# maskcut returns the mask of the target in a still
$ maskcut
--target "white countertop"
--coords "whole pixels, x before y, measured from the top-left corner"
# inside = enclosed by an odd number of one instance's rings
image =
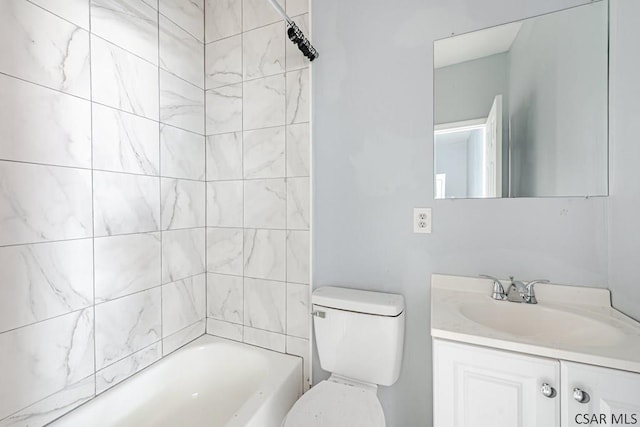
[[[609,291],[605,289],[549,284],[536,284],[535,288],[538,304],[534,307],[528,304],[494,300],[490,297],[493,285],[491,279],[433,274],[431,284],[431,333],[432,337],[557,359],[583,363],[640,373],[640,324],[611,307]],[[489,327],[470,319],[463,314],[464,308],[471,306],[497,311],[507,308],[509,313],[517,313],[521,310],[536,310],[544,315],[545,311],[559,311],[573,316],[567,325],[557,324],[552,327],[562,334],[555,338],[553,330],[535,335],[522,336]],[[592,321],[604,326],[610,333],[592,333]],[[517,315],[504,319],[505,324],[518,321]],[[509,281],[502,281],[506,292]],[[575,321],[586,318],[583,323]]]

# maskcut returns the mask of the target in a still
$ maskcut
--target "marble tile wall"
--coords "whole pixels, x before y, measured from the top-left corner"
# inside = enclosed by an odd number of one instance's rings
[[[207,289],[207,177],[225,177],[240,164],[230,138],[220,138],[214,143],[220,155],[207,153],[205,131],[204,0],[4,0],[0,1],[0,229],[0,426],[41,426],[94,397],[205,332]],[[242,236],[218,235],[218,251],[223,254],[243,243]],[[226,279],[231,271],[241,275],[242,259],[214,263]],[[242,194],[242,180],[238,188],[221,189],[220,202]],[[221,158],[215,169],[206,174],[206,154]],[[269,326],[276,324],[271,316],[256,312],[252,318]],[[226,206],[208,216],[231,217],[236,211]],[[252,305],[271,296],[266,290],[252,297]],[[218,77],[226,85],[229,77]],[[226,31],[223,23],[216,31]]]
[[[266,0],[207,0],[205,4],[205,41],[207,228],[207,333],[303,357],[305,369],[305,385],[309,384],[310,340],[310,205],[309,62],[287,38],[285,24]],[[309,1],[303,0],[280,0],[290,15],[308,35]]]

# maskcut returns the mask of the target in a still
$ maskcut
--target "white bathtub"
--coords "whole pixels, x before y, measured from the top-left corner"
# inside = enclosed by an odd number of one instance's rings
[[[194,427],[198,426],[217,427],[280,427],[284,416],[302,393],[302,361],[298,358],[211,336],[205,335],[132,377],[112,388],[91,401],[55,421],[52,426],[100,427],[104,426],[133,427]]]

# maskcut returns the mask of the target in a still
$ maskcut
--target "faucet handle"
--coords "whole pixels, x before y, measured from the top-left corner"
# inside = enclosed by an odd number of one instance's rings
[[[537,304],[537,301],[534,290],[534,285],[538,283],[549,283],[549,280],[543,279],[538,279],[527,282],[524,286],[525,291],[524,295],[525,301],[530,304]]]
[[[480,277],[489,279],[494,282],[491,297],[496,300],[503,301],[507,299],[507,296],[501,283],[500,280],[490,275],[480,274]]]

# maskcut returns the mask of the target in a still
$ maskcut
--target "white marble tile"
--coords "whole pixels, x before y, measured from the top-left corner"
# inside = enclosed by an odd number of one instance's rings
[[[296,17],[299,15],[308,13],[310,9],[310,0],[286,0],[286,10],[287,14],[291,17]],[[309,36],[308,35],[305,31],[305,35]],[[280,3],[285,6],[282,2]]]
[[[93,303],[93,270],[92,243],[91,239],[85,239],[30,245],[0,247],[0,269],[3,275],[0,287],[0,333],[12,329],[88,307]]]
[[[154,9],[141,0],[91,0],[91,32],[124,49],[154,64],[158,65],[158,14]]]
[[[204,182],[166,178],[161,178],[161,220],[162,230],[167,230],[185,228],[204,227],[206,218],[205,215],[205,200],[206,190]]]
[[[263,230],[249,229],[244,231],[244,272],[245,276],[250,277],[284,281],[285,279],[285,254],[286,236],[284,230]]]
[[[243,110],[243,88],[242,84],[237,84],[209,90],[206,91],[206,134],[209,135],[233,132],[242,130]]]
[[[160,178],[118,173],[94,171],[94,227],[96,236],[105,236],[121,234],[146,232],[159,230],[160,222]]]
[[[169,177],[199,180],[204,180],[205,176],[205,137],[200,135],[167,125],[161,125],[160,129],[161,171],[161,175],[165,177]]]
[[[205,112],[204,95],[203,90],[165,71],[161,71],[160,76],[160,122],[172,125],[176,127],[200,134],[204,134],[204,116]]]
[[[243,309],[244,294],[243,287],[243,278],[239,276],[235,276],[209,273],[207,276],[207,317],[213,318],[234,323],[242,323],[244,318]]]
[[[286,136],[284,127],[276,127],[243,132],[243,166],[244,178],[277,178],[285,176],[285,156]]]
[[[191,229],[167,231],[163,232],[162,237],[162,282],[167,283],[175,281],[198,274],[206,272],[205,248],[206,240],[205,228],[199,229]]]
[[[285,352],[286,344],[286,335],[281,334],[245,326],[243,328],[243,342],[249,344],[254,345],[282,353]]]
[[[0,72],[14,76],[87,99],[90,95],[89,48],[89,36],[88,32],[24,0],[2,0],[0,6]]]
[[[76,25],[84,29],[89,30],[89,6],[90,0],[58,0],[54,1],[48,0],[28,0],[38,5],[56,15],[71,22]]]
[[[88,308],[8,332],[0,334],[0,376],[2,383],[0,390],[0,420],[54,393],[62,390],[67,386],[84,379],[93,373],[93,308]]]
[[[10,160],[87,168],[91,168],[91,102],[3,75],[0,75],[0,158]]]
[[[310,227],[310,178],[287,178],[287,228],[292,229],[308,230]]]
[[[212,335],[220,337],[237,341],[242,341],[243,337],[243,326],[241,325],[209,318],[208,317],[207,322],[206,333]]]
[[[309,122],[309,103],[310,98],[309,75],[308,68],[286,73],[286,92],[287,96],[286,103],[286,116],[287,124]]]
[[[287,37],[286,48],[286,67],[287,71],[295,70],[307,67],[309,67],[310,63],[309,59],[305,57],[296,44],[292,43]],[[303,15],[292,18],[296,24],[309,40],[311,40],[309,28],[309,17],[308,13]]]
[[[248,278],[244,278],[244,325],[247,326],[279,333],[285,333],[286,317],[286,299],[287,295],[285,283],[273,281]]]
[[[310,284],[310,271],[309,267],[310,259],[310,240],[308,231],[288,230],[287,235],[287,281],[305,284]]]
[[[242,179],[243,175],[243,145],[241,132],[235,132],[208,136],[206,140],[206,177],[207,181],[220,180],[227,180]]]
[[[162,340],[163,348],[163,357],[201,336],[205,334],[206,328],[206,318],[199,321],[167,337]]]
[[[218,227],[243,227],[243,181],[217,181],[207,183],[207,226]]]
[[[93,101],[155,120],[159,119],[158,68],[150,63],[116,46],[92,35],[91,40],[92,90]]]
[[[285,121],[285,80],[284,75],[277,75],[243,83],[243,129],[245,130],[284,125]]]
[[[160,14],[160,31],[159,35],[160,43],[160,66],[164,69],[200,88],[204,90],[204,44],[200,42],[191,35],[164,16]]]
[[[286,34],[284,21],[246,32],[242,35],[243,39],[243,58],[242,62],[243,66],[243,74],[244,80],[249,80],[281,73],[285,71],[285,44]]]
[[[300,284],[286,283],[286,331],[287,335],[291,335],[308,339],[310,334],[310,292],[309,285],[302,285]]]
[[[205,39],[207,43],[237,34],[242,33],[242,0],[205,0]]]
[[[258,27],[280,21],[282,19],[272,6],[268,1],[252,0],[243,0],[243,30],[246,31]],[[281,6],[285,6],[283,0],[279,0]]]
[[[201,274],[168,284],[162,285],[162,309],[163,331],[163,339],[183,329],[188,326],[205,318],[206,314],[206,274]]]
[[[242,35],[237,35],[213,42],[206,45],[205,52],[206,74],[206,89],[210,89],[231,84],[241,83],[243,78],[242,63]]]
[[[96,393],[99,394],[105,391],[159,360],[162,356],[161,342],[157,342],[122,359],[103,369],[96,372]]]
[[[0,161],[0,241],[0,245],[9,245],[88,237],[92,236],[91,225],[91,171],[84,170],[7,162]]]
[[[286,189],[285,179],[269,179],[265,180],[244,180],[244,195],[245,199],[244,208],[244,226],[250,228],[275,228],[282,229],[286,228],[286,212],[287,208]]]
[[[95,330],[96,336],[96,370],[99,370],[116,362],[159,340],[161,336],[161,292],[159,287],[103,303],[95,306],[96,326]]]
[[[118,110],[93,103],[93,165],[95,169],[150,175],[159,175],[159,155],[158,142],[159,134],[157,122]]]
[[[298,356],[303,358],[303,390],[306,392],[311,387],[311,348],[310,341],[306,339],[290,336],[286,336],[286,353],[293,355]]]
[[[200,41],[204,43],[204,0],[159,0],[159,8],[160,12]]]
[[[137,234],[99,238],[95,238],[95,302],[102,302],[148,289],[161,283],[161,250],[160,233],[143,233]]]
[[[46,425],[57,418],[79,406],[95,396],[95,377],[92,375],[78,382],[67,386],[63,389],[0,421],[0,427],[12,427],[41,426]]]
[[[243,230],[240,228],[208,228],[207,233],[207,271],[217,273],[243,275]]]
[[[301,123],[287,126],[286,141],[286,150],[287,176],[291,177],[306,176],[310,176],[310,136],[308,123]]]

